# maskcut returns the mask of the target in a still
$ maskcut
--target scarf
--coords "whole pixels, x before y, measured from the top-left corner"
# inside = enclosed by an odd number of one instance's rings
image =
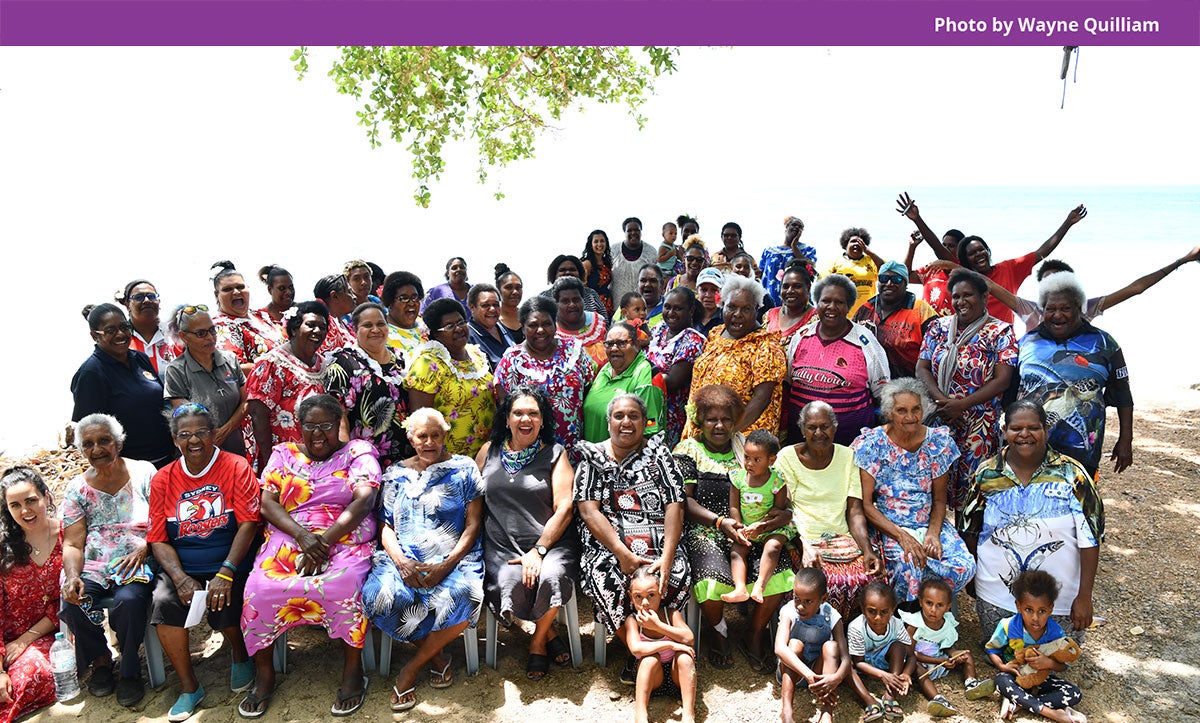
[[[937,373],[937,387],[944,392],[948,393],[949,385],[957,369],[960,352],[978,333],[986,323],[995,319],[985,312],[981,317],[967,326],[959,334],[957,314],[949,316],[947,339],[947,352]]]

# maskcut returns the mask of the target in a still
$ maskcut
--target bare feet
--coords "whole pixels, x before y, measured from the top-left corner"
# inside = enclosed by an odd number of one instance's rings
[[[1000,712],[1000,718],[1003,720],[1012,720],[1016,705],[1006,698],[1002,698],[1002,704]]]
[[[764,598],[761,584],[756,583],[749,594],[749,598],[758,603],[762,603]]]
[[[1082,713],[1070,707],[1066,709],[1070,715],[1072,719],[1075,723],[1088,723],[1087,717]]]
[[[739,603],[748,600],[750,596],[744,585],[736,587],[733,591],[721,595],[720,597],[724,603]]]

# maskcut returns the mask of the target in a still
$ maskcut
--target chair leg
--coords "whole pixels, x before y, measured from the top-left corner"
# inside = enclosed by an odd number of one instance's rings
[[[156,689],[163,685],[166,680],[164,660],[164,652],[160,641],[157,635],[156,627],[148,622],[143,643],[147,663],[148,675],[151,688]]]
[[[576,589],[568,602],[559,609],[559,618],[567,636],[573,667],[577,668],[582,665],[582,645],[580,636],[577,601],[579,593]]]
[[[364,637],[364,643],[362,661],[364,671],[368,675],[376,671],[376,656],[374,647],[375,637],[373,627],[368,622]]]
[[[497,669],[497,651],[498,643],[497,639],[498,629],[497,620],[491,611],[490,607],[485,605],[482,613],[485,617],[485,662],[491,669]]]
[[[287,673],[287,636],[285,631],[278,636],[273,646],[273,660],[276,673]]]
[[[392,637],[378,627],[380,640],[379,667],[379,672],[382,677],[390,677],[391,658],[393,643]]]
[[[466,658],[466,667],[468,675],[474,675],[478,673],[479,669],[479,657],[477,628],[468,627],[463,634]]]
[[[693,596],[689,596],[685,611],[685,617],[688,625],[693,633],[695,654],[699,656],[700,652],[701,630],[701,614],[700,607]]]
[[[606,667],[606,648],[607,644],[606,631],[602,622],[598,620],[594,620],[593,630],[594,628],[594,659],[597,665],[601,667]]]

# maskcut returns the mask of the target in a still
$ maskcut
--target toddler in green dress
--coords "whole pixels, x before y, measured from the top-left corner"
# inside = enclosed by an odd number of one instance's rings
[[[733,591],[720,595],[723,602],[736,603],[751,599],[759,603],[763,602],[763,590],[776,568],[788,541],[796,536],[796,530],[791,524],[792,511],[786,483],[772,468],[780,448],[780,443],[774,435],[764,430],[756,430],[745,439],[743,468],[730,473],[730,516],[741,525],[731,547],[731,574],[734,585]],[[751,546],[756,543],[762,544],[758,575],[751,590],[747,590],[747,561]]]

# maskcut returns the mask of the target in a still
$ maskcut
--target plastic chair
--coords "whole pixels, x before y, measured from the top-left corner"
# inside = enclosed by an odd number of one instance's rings
[[[559,607],[557,619],[561,627],[567,636],[573,667],[578,668],[582,663],[582,647],[580,635],[577,603],[579,592],[577,587],[567,603]],[[486,603],[484,607],[485,623],[485,663],[493,669],[497,669],[497,649],[498,645],[497,636],[498,621]]]
[[[276,672],[287,673],[287,635],[286,631],[278,636],[273,646],[273,661]],[[369,674],[375,671],[375,658],[373,645],[374,627],[369,625],[364,637],[363,658],[363,667],[365,672]]]
[[[475,675],[479,669],[478,639],[476,628],[468,627],[462,635],[464,641],[466,662],[466,670],[468,675]],[[380,647],[378,671],[382,677],[390,677],[391,657],[393,640],[389,634],[374,626],[372,630],[378,630],[380,641]]]

